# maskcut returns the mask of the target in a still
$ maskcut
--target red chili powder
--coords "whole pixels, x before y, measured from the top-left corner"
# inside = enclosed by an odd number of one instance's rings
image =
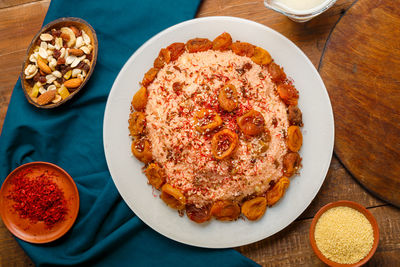
[[[49,228],[53,228],[54,224],[64,219],[67,212],[66,202],[63,191],[52,180],[56,174],[51,174],[46,170],[38,176],[32,177],[27,177],[33,170],[28,168],[29,169],[22,170],[13,178],[12,183],[14,186],[7,197],[15,202],[12,206],[22,219],[28,218],[31,222],[35,223],[42,220]]]

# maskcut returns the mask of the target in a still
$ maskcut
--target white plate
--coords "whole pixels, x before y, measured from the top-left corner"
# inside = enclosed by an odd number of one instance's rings
[[[319,190],[324,180],[330,164],[334,140],[334,126],[332,109],[326,89],[317,71],[303,52],[284,36],[265,26],[248,20],[230,17],[207,17],[184,22],[169,28],[150,39],[133,54],[124,66],[116,79],[109,95],[105,111],[103,131],[104,146],[107,163],[112,177],[123,199],[141,220],[161,234],[176,241],[195,246],[213,248],[224,248],[245,245],[268,237],[283,229],[296,219],[308,206]],[[300,93],[299,106],[303,113],[304,126],[302,130],[304,139],[301,151],[303,167],[299,176],[294,177],[283,199],[267,211],[260,221],[253,222],[242,220],[231,222],[222,222],[214,220],[205,224],[197,224],[184,217],[180,217],[176,211],[167,207],[148,184],[145,176],[142,172],[142,164],[131,155],[128,127],[128,118],[132,96],[139,88],[139,84],[144,74],[152,65],[160,50],[174,42],[183,42],[196,37],[204,37],[212,40],[225,31],[231,34],[233,39],[248,42],[267,49],[278,64],[284,67],[285,72],[291,77]]]

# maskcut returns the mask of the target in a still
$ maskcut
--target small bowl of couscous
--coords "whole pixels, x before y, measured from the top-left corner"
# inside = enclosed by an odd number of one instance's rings
[[[379,240],[379,230],[377,222],[372,214],[360,204],[350,201],[343,200],[341,201],[333,202],[326,205],[319,210],[312,221],[309,235],[311,244],[314,251],[321,261],[328,265],[337,267],[342,266],[350,267],[361,266],[370,260],[377,248]]]

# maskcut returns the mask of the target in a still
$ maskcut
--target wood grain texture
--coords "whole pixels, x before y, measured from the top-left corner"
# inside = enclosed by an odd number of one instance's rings
[[[20,74],[27,47],[34,35],[40,28],[48,8],[50,1],[33,1],[14,0],[10,1],[0,1],[0,73],[2,74],[0,77],[0,134],[2,128],[12,90]],[[0,266],[33,266],[32,262],[17,243],[15,239],[0,220]]]
[[[40,1],[38,0],[0,0],[0,9],[5,8],[11,7],[14,6],[19,6],[26,3],[32,3],[30,2]]]
[[[385,202],[373,196],[367,192],[365,190],[362,186],[354,181],[351,176],[337,159],[336,157],[333,157],[331,163],[328,173],[320,190],[316,197],[310,205],[297,220],[309,219],[313,217],[321,207],[331,202],[342,200],[349,200],[354,201],[366,207],[374,207],[387,204]]]
[[[370,209],[376,217],[381,230],[381,238],[378,250],[368,266],[395,266],[400,264],[400,239],[400,210],[389,206],[384,202],[374,197],[366,191],[358,184],[334,156],[324,184],[317,196],[305,212],[294,222],[290,226],[273,236],[250,245],[240,247],[235,249],[264,266],[324,266],[312,252],[308,239],[308,231],[311,221],[318,209],[329,202],[344,199],[350,200],[360,203]],[[298,24],[279,14],[265,8],[262,0],[204,0],[197,16],[212,16],[219,15],[240,17],[256,21],[272,28],[286,36],[302,49],[311,60],[315,66],[318,66],[325,44],[330,32],[345,10],[349,8],[355,0],[338,0],[332,8],[322,15],[304,24]],[[0,129],[3,123],[4,116],[12,89],[18,77],[26,48],[30,41],[25,36],[17,35],[13,41],[18,42],[25,40],[26,46],[18,49],[12,48],[5,54],[0,54],[0,73],[8,72],[0,78]],[[13,14],[15,22],[17,14],[26,14],[19,18],[20,28],[28,27],[27,34],[31,34],[31,39],[40,26],[49,4],[48,0],[26,5],[24,0],[0,1],[0,12],[7,10],[11,13],[0,13],[0,33],[2,25],[8,24],[9,14]],[[0,221],[0,266],[29,266],[33,264],[11,235]],[[2,31],[9,37],[22,29],[16,30],[9,28]],[[4,2],[8,2],[8,7],[16,5],[16,11],[11,8],[1,9]],[[40,18],[33,18],[33,10],[40,11]],[[0,48],[7,41],[0,36]],[[43,6],[38,9],[32,9],[30,5]],[[41,20],[33,24],[33,20]],[[27,8],[32,12],[26,12]]]
[[[340,159],[357,180],[375,194],[395,205],[400,207],[400,155],[400,26],[400,8],[397,2],[383,1],[358,1],[341,20],[336,27],[329,41],[321,64],[320,71],[330,95],[335,116],[335,130],[336,136],[335,151]]]
[[[265,25],[273,29],[282,34],[293,42],[302,49],[316,67],[318,66],[326,41],[332,29],[345,10],[351,6],[355,0],[338,0],[328,11],[306,23],[297,23],[292,21],[283,15],[265,8],[262,0],[253,1],[235,0],[215,0],[213,1],[204,1],[199,10],[198,17],[211,16],[234,16],[252,20]]]
[[[42,24],[50,2],[49,0],[40,1],[36,1],[29,3],[24,3],[28,1],[20,1],[23,3],[18,5],[18,1],[13,0],[14,6],[0,9],[0,73],[2,74],[0,77],[0,133],[1,133],[3,122],[7,111],[7,107],[11,96],[12,90],[22,69],[22,65],[28,45],[33,37],[40,28]],[[8,1],[2,1],[3,4]]]

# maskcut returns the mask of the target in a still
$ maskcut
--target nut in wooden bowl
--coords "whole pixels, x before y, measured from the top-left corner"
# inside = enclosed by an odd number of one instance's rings
[[[96,63],[98,51],[98,43],[96,34],[93,28],[85,21],[79,18],[65,17],[51,22],[42,28],[34,37],[27,51],[27,56],[23,64],[21,75],[22,87],[27,100],[33,105],[39,108],[47,109],[56,107],[68,101],[82,89],[92,74]]]

